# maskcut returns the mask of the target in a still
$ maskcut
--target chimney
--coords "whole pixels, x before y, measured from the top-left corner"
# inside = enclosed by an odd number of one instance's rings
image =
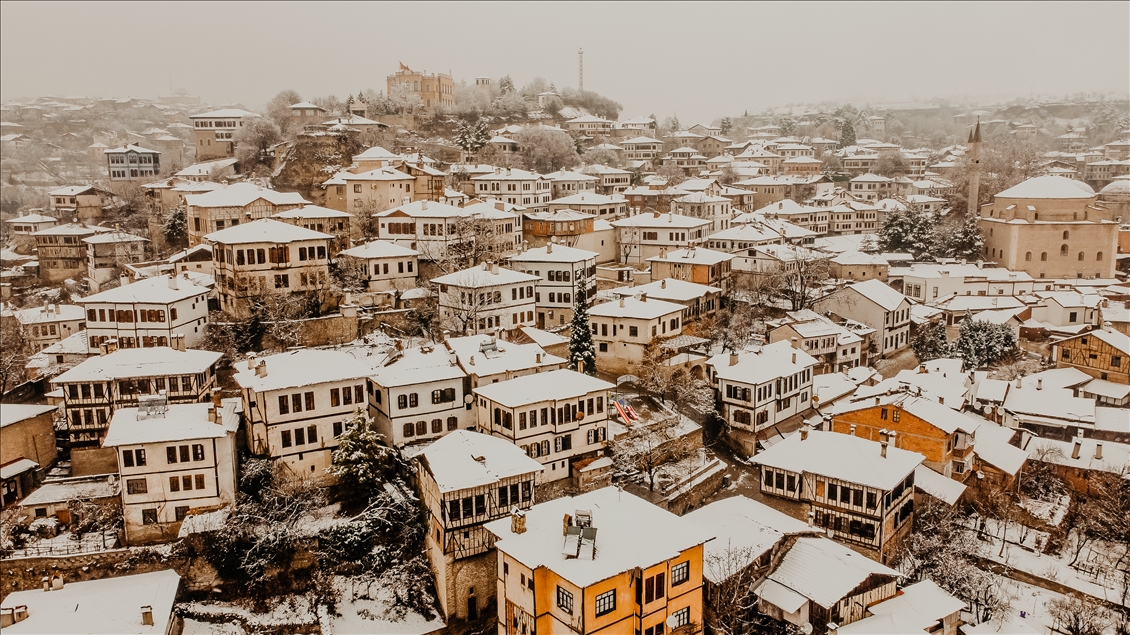
[[[169,276],[168,285],[171,290],[178,290],[178,281],[177,277],[174,273]]]
[[[1079,459],[1080,455],[1081,447],[1081,440],[1075,440],[1072,451],[1071,458],[1074,459]]]
[[[267,377],[267,369],[265,360],[260,360],[256,367],[256,375],[259,377]]]
[[[667,249],[665,246],[660,248],[660,258],[666,258],[667,256]]]
[[[252,352],[253,353],[249,353],[247,360],[247,370],[254,370],[256,365],[256,353]]]
[[[567,535],[568,529],[572,524],[572,516],[566,512],[563,517],[563,535]]]
[[[217,423],[217,411],[215,405],[210,405],[207,411],[207,415],[209,423]]]
[[[526,514],[521,510],[514,506],[511,511],[511,531],[515,534],[523,534],[526,530]]]
[[[45,575],[42,579],[43,590],[48,593],[51,589],[50,578]]]
[[[578,373],[582,373],[583,375],[584,371],[585,365],[583,360],[578,360],[577,363],[577,367],[576,369]]]
[[[732,366],[737,365],[739,361],[739,354],[736,352],[731,352],[729,358],[729,365]]]
[[[791,347],[794,349],[798,348],[798,338],[796,337],[790,337]],[[795,361],[795,354],[794,356],[794,363]]]
[[[647,293],[645,292],[641,292],[639,296],[640,301],[642,302],[646,302],[647,300]]]
[[[119,275],[120,286],[127,286],[129,283],[129,279],[127,275],[123,274]]]
[[[56,315],[61,315],[61,304],[55,304],[54,306],[54,310]]]
[[[807,425],[800,427],[800,438],[803,442],[803,440],[807,440],[809,432],[809,429]]]
[[[219,388],[213,388],[211,391],[211,401],[214,407],[218,410],[222,407],[222,403],[221,392]]]
[[[1017,389],[1021,389],[1022,387],[1022,378],[1018,377],[1016,380],[1015,384],[1015,388]]]
[[[153,611],[151,605],[146,605],[141,607],[142,624],[148,626],[154,626]]]
[[[1103,444],[1100,442],[1096,442],[1094,458],[1097,460],[1103,460],[1102,450]]]
[[[1038,378],[1037,381],[1037,387],[1036,385],[1037,390],[1042,390],[1042,378]]]
[[[546,244],[546,253],[548,254],[552,254],[553,243],[552,241]]]
[[[51,584],[52,590],[59,590],[63,589],[64,585],[64,579],[62,574],[54,574],[51,578]]]
[[[853,437],[856,433],[857,428],[856,424],[852,423],[854,424],[850,424],[850,433]]]
[[[535,363],[537,364],[541,364],[542,362],[542,354],[540,353],[536,353],[535,356]]]
[[[621,308],[625,307],[625,296],[621,295],[619,299],[619,305]]]
[[[659,218],[660,214],[657,210],[655,211],[653,211],[653,218]]]
[[[807,515],[808,521],[808,526],[810,527],[814,527],[814,520],[815,512],[810,510]]]
[[[117,350],[118,342],[116,338],[112,338],[108,340],[105,343],[107,354],[113,353]]]
[[[664,279],[660,281],[661,283],[661,289],[665,289],[666,287],[666,279]]]
[[[428,206],[428,201],[429,200],[425,199],[421,201],[421,209],[423,210],[427,210]]]
[[[493,275],[497,275],[499,272],[499,268],[497,263],[493,263],[491,264],[491,268],[490,270]]]
[[[895,431],[890,431],[888,437],[891,445],[897,448],[897,439],[898,433]]]
[[[490,269],[490,263],[488,262],[483,262],[482,265],[482,270],[485,271],[489,271]]]

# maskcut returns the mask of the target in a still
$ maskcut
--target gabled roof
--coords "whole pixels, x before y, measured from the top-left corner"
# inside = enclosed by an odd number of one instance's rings
[[[73,382],[96,382],[128,378],[192,374],[205,372],[222,357],[222,353],[203,350],[191,350],[181,351],[168,347],[119,349],[115,352],[90,358],[51,380],[52,384],[56,386]]]
[[[342,255],[365,259],[396,257],[405,257],[418,256],[419,252],[413,249],[399,245],[391,241],[379,240],[374,240],[341,252]]]
[[[271,218],[293,219],[316,218],[347,218],[353,216],[346,212],[331,209],[316,205],[305,205],[274,214]]]
[[[247,369],[248,363],[236,363],[237,371],[234,376],[235,381],[242,387],[261,392],[333,382],[356,380],[368,377],[371,372],[370,366],[346,352],[334,350],[312,349],[301,349],[278,354],[257,358],[254,363],[266,362],[266,376],[259,376],[255,369]]]
[[[539,281],[540,277],[498,266],[497,271],[491,267],[485,269],[481,266],[476,266],[435,278],[431,281],[436,284],[443,284],[466,288],[479,288],[492,287],[501,285]]]
[[[763,593],[772,591],[771,582],[797,594],[825,608],[830,608],[874,574],[898,578],[899,573],[827,538],[813,537],[800,537],[762,586],[755,591],[761,598]]]
[[[793,434],[751,459],[752,463],[798,473],[809,473],[884,490],[891,490],[910,474],[925,459],[923,455],[894,447],[888,447],[886,458],[881,458],[881,443],[852,435],[814,430],[808,433],[805,440],[800,433]]]
[[[685,307],[682,305],[661,300],[642,300],[637,297],[624,297],[617,301],[598,304],[589,309],[589,316],[594,317],[640,319],[648,320],[660,318],[675,313],[681,314]]]
[[[199,283],[197,279],[178,277],[165,275],[142,279],[77,300],[84,305],[103,303],[142,304],[170,304],[188,298],[209,293],[211,287]]]
[[[672,250],[668,251],[665,256],[661,255],[648,258],[648,262],[663,262],[683,264],[712,265],[729,261],[734,258],[733,254],[701,247],[692,247]]]
[[[435,481],[441,494],[465,489],[488,486],[504,479],[525,474],[537,474],[544,470],[543,466],[510,441],[469,430],[456,430],[435,441],[417,455]]]
[[[196,207],[242,207],[250,204],[259,199],[265,200],[275,205],[292,205],[307,204],[311,202],[304,199],[301,194],[292,192],[280,192],[248,182],[240,182],[202,194],[188,195],[185,198],[187,204]]]
[[[246,110],[234,108],[216,110],[189,116],[190,119],[203,119],[226,118],[260,117],[260,115]]]
[[[787,535],[814,533],[820,531],[767,505],[740,495],[716,501],[688,513],[682,517],[716,534],[715,539],[705,544],[704,555],[703,576],[715,584],[720,583],[770,550]],[[739,554],[746,562],[730,563],[729,559]]]
[[[674,302],[683,302],[703,297],[712,293],[722,293],[720,288],[672,278],[661,280],[655,280],[649,283],[633,287],[621,287],[610,290],[606,293],[631,297],[641,293],[646,293],[649,298]]]
[[[626,204],[626,200],[622,198],[615,198],[611,196],[598,194],[590,191],[591,192],[581,192],[549,201],[549,205],[589,206],[619,203]]]
[[[709,219],[692,217],[684,215],[671,213],[659,214],[652,214],[643,213],[614,221],[610,224],[618,228],[626,227],[686,229],[694,229],[709,225],[713,222]]]
[[[581,397],[591,392],[612,390],[615,386],[609,382],[568,369],[560,369],[552,371],[528,375],[475,388],[474,393],[507,407],[516,407],[543,401],[561,401]]]
[[[417,201],[403,204],[395,208],[373,214],[377,218],[400,216],[430,218],[448,218],[473,216],[473,212],[467,209],[435,201]]]
[[[548,245],[540,247],[531,248],[511,257],[510,261],[514,263],[531,262],[563,262],[576,263],[597,258],[600,254],[587,250],[554,243],[551,249]]]
[[[1093,337],[1108,344],[1117,350],[1125,354],[1130,354],[1130,336],[1118,331],[1102,329],[1078,335],[1060,340],[1059,344],[1068,340],[1072,340],[1084,337]]]
[[[320,240],[333,239],[332,235],[319,232],[269,218],[263,218],[207,234],[204,239],[214,243],[231,244],[259,243],[264,242],[285,243],[309,240]]]
[[[220,423],[210,421],[208,411],[215,406],[210,402],[205,403],[169,404],[165,413],[159,416],[140,417],[139,408],[135,407],[115,409],[109,428],[102,446],[107,447],[199,439],[221,438],[235,430],[228,430]]]
[[[886,310],[891,311],[896,309],[907,299],[904,295],[886,284],[878,280],[872,279],[850,285],[846,288],[854,291],[860,295],[870,300]]]

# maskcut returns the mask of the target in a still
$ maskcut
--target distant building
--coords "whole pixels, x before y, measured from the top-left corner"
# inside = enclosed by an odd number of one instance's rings
[[[231,108],[212,111],[190,116],[193,127],[195,146],[195,157],[197,161],[235,157],[235,144],[234,135],[249,119],[259,117],[258,114],[236,108]]]
[[[86,312],[86,322],[90,352],[97,353],[102,345],[114,338],[120,348],[143,348],[168,347],[177,335],[183,336],[186,347],[193,348],[203,339],[208,323],[208,297],[212,288],[211,279],[201,276],[191,276],[186,273],[160,276],[143,279],[88,296],[79,301]]]
[[[902,294],[879,280],[872,279],[847,286],[817,301],[813,310],[823,313],[831,312],[837,316],[861,322],[877,331],[874,337],[875,353],[883,357],[897,352],[909,345],[910,301]]]
[[[596,294],[596,263],[599,253],[549,242],[543,247],[528,249],[510,258],[511,267],[519,271],[540,277],[535,288],[535,302],[537,314],[537,328],[543,328],[564,325],[572,319],[574,306],[579,294],[586,304],[591,303]],[[584,287],[578,286],[583,281]]]
[[[91,185],[79,185],[61,188],[48,192],[50,211],[55,217],[69,220],[75,218],[84,223],[96,222],[102,220],[103,212],[112,202],[114,194]]]
[[[247,182],[242,182],[203,193],[185,196],[187,228],[190,246],[201,244],[203,235],[252,221],[270,217],[282,212],[302,207],[310,204],[300,194],[279,192]]]
[[[358,272],[365,281],[365,291],[403,292],[417,285],[419,251],[384,240],[374,240],[342,251],[340,255],[358,260]]]
[[[125,537],[128,544],[175,541],[182,522],[192,510],[208,510],[235,503],[238,479],[236,433],[239,426],[239,415],[234,412],[234,403],[226,408],[214,403],[179,404],[169,405],[163,395],[142,398],[137,408],[121,408],[115,412],[102,447],[114,448],[118,455],[118,472],[123,484],[121,492]]]
[[[134,144],[130,144],[125,146],[104,151],[107,162],[109,179],[113,182],[147,180],[157,176],[160,172],[160,151],[150,150]]]
[[[143,261],[145,256],[145,244],[149,242],[146,238],[130,234],[120,230],[114,230],[95,234],[83,238],[87,251],[87,262],[86,281],[92,291],[97,292],[109,283],[119,280],[127,265]]]
[[[650,298],[644,292],[635,297],[621,296],[617,301],[594,305],[589,311],[596,351],[598,368],[604,372],[620,374],[631,373],[649,354],[658,355],[653,349],[665,340],[682,334],[684,305]]]
[[[413,71],[401,63],[400,71],[388,76],[386,81],[388,95],[398,91],[418,96],[424,113],[432,114],[438,106],[451,106],[455,104],[454,89],[455,84],[450,75],[442,74],[430,74]]]
[[[514,330],[524,326],[534,326],[535,314],[535,285],[541,279],[534,275],[500,267],[496,264],[484,263],[482,266],[473,267],[435,278],[431,280],[439,289],[439,316],[444,327],[455,332],[467,334],[490,333],[497,329]]]
[[[36,243],[39,266],[39,274],[41,281],[50,284],[58,284],[69,278],[78,279],[86,272],[88,260],[88,248],[83,239],[97,234],[112,231],[107,228],[77,223],[68,223],[49,227],[31,234]]]

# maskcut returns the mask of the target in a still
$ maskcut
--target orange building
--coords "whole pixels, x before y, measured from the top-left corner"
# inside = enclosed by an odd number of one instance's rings
[[[882,441],[882,431],[893,432],[890,441],[896,447],[923,455],[925,465],[944,475],[963,481],[970,471],[973,448],[974,421],[947,406],[928,398],[913,395],[906,391],[838,403],[825,413],[831,415],[831,431],[853,435],[875,441]]]
[[[1125,384],[1130,383],[1130,336],[1115,330],[1107,325],[1101,330],[1085,333],[1059,341],[1053,347],[1053,357],[1056,361],[1057,368],[1074,368],[1099,379]]]
[[[703,546],[713,535],[705,529],[630,494],[609,487],[579,496],[560,498],[485,525],[497,539],[498,563],[498,635],[531,635],[535,633],[610,635],[637,633],[641,635],[695,634],[702,633],[703,612],[702,584]]]

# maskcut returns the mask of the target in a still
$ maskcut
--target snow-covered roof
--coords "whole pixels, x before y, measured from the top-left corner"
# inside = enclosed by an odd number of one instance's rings
[[[162,635],[171,628],[173,606],[181,578],[173,569],[93,580],[66,582],[62,588],[48,592],[41,590],[18,591],[10,594],[3,601],[4,609],[22,605],[27,607],[28,618],[4,627],[5,634],[82,633],[92,635]],[[143,625],[141,609],[144,605],[152,608],[152,625]]]
[[[237,163],[239,159],[233,158],[226,158],[213,161],[198,163],[189,166],[175,173],[175,176],[183,177],[196,176],[210,176],[220,171]]]
[[[709,219],[692,217],[674,213],[654,214],[641,213],[636,215],[614,221],[610,224],[618,228],[630,227],[651,228],[667,228],[694,229],[709,225],[713,222]]]
[[[256,358],[255,364],[266,362],[266,376],[259,376],[254,368],[249,369],[247,363],[237,363],[234,379],[243,388],[247,388],[257,392],[262,392],[294,387],[307,386],[330,382],[341,382],[367,378],[371,372],[371,367],[346,352],[333,350],[311,349],[298,350]]]
[[[893,311],[906,301],[906,296],[879,280],[872,279],[866,281],[858,282],[846,287],[851,289],[888,311]]]
[[[1081,390],[1086,393],[1114,399],[1123,399],[1130,395],[1130,385],[1122,384],[1100,379],[1094,379],[1083,386]],[[1130,427],[1130,412],[1127,412],[1127,426]]]
[[[58,304],[54,305],[25,309],[20,309],[13,312],[14,316],[20,324],[26,325],[55,322],[76,321],[85,320],[85,311],[81,306]]]
[[[528,249],[510,258],[512,263],[533,263],[552,262],[579,263],[599,257],[599,253],[555,243],[552,247],[548,245]]]
[[[195,207],[244,207],[259,199],[263,199],[275,205],[294,205],[307,204],[311,202],[304,199],[301,194],[293,192],[280,192],[248,182],[240,182],[202,194],[189,195],[185,197],[186,204]]]
[[[511,532],[511,518],[503,518],[487,524],[485,528],[499,538],[495,545],[499,551],[533,569],[542,566],[580,588],[586,588],[593,584],[639,567],[644,569],[676,557],[684,551],[707,542],[714,534],[698,525],[615,487],[607,487],[583,495],[559,498],[536,505],[526,513],[526,531],[520,535]],[[592,527],[597,530],[594,558],[575,557],[567,558],[563,553],[562,519],[566,514],[575,515],[578,510],[588,510],[592,517]]]
[[[469,217],[474,214],[470,210],[439,202],[422,200],[403,204],[395,208],[377,213],[372,216],[380,218],[402,216],[428,218],[440,218]]]
[[[544,175],[545,178],[553,181],[566,182],[594,182],[599,180],[597,177],[570,170],[561,170]]]
[[[587,206],[605,205],[617,203],[627,203],[622,197],[613,198],[615,197],[598,194],[594,192],[587,191],[581,192],[550,201],[548,205]]]
[[[796,595],[829,609],[874,574],[898,577],[899,573],[829,539],[817,537],[800,537],[785,555],[778,566],[768,577],[767,581],[754,591],[760,597],[767,599],[765,594],[779,592],[773,585],[777,585]]]
[[[0,466],[0,480],[6,480],[27,472],[38,469],[40,466],[37,462],[26,458],[19,458],[4,464]]]
[[[740,495],[716,501],[685,514],[683,518],[699,525],[705,530],[715,534],[715,539],[706,543],[704,550],[703,576],[713,583],[717,584],[771,550],[784,536],[805,533],[817,533],[815,529],[800,521],[755,500]],[[734,563],[729,561],[733,556],[738,554],[745,558],[746,562]],[[719,564],[711,566],[712,559]]]
[[[595,305],[588,310],[591,317],[614,318],[641,319],[647,320],[659,318],[676,313],[680,314],[686,308],[682,305],[655,299],[644,300],[637,297],[621,297],[619,301],[609,302]]]
[[[479,176],[471,177],[473,181],[512,180],[537,180],[546,178],[540,174],[516,168],[497,168],[498,172],[490,172]]]
[[[1074,436],[1071,442],[1037,437],[1029,438],[1026,449],[1031,459],[1038,460],[1042,453],[1044,461],[1068,467],[1080,469],[1107,472],[1118,475],[1125,475],[1130,467],[1130,445],[1091,437]]]
[[[263,218],[207,234],[204,239],[214,243],[228,244],[265,243],[287,243],[300,241],[333,239],[331,235],[269,218]]]
[[[344,255],[364,259],[419,256],[419,252],[413,249],[399,245],[391,241],[379,240],[375,240],[351,248],[340,253]]]
[[[466,374],[458,364],[456,357],[440,345],[431,347],[416,347],[394,352],[384,359],[366,358],[371,362],[372,368],[370,377],[383,388],[430,383],[466,377]]]
[[[887,447],[886,458],[881,457],[881,443],[851,435],[820,431],[810,431],[804,440],[799,433],[791,435],[751,459],[753,463],[796,473],[810,473],[884,490],[892,489],[912,472],[924,459],[923,455],[894,447]]]
[[[139,408],[121,408],[114,411],[108,431],[102,445],[106,447],[203,439],[221,438],[233,430],[226,430],[221,423],[209,421],[208,411],[214,406],[209,403],[169,404],[163,415],[139,416]]]
[[[109,474],[47,480],[38,488],[20,502],[20,506],[25,508],[67,502],[79,499],[88,500],[95,499],[116,498],[120,492],[119,485],[120,481],[115,480],[117,475]]]
[[[291,219],[320,218],[346,218],[353,216],[346,212],[331,209],[316,205],[302,205],[302,206],[274,214],[272,218]]]
[[[715,233],[708,236],[708,240],[721,241],[759,242],[781,240],[781,234],[769,227],[760,225],[756,223],[743,223],[741,224],[733,224],[728,228]]]
[[[1119,331],[1102,329],[1078,335],[1068,339],[1074,339],[1082,337],[1093,337],[1109,345],[1115,349],[1125,354],[1130,354],[1130,336]]]
[[[548,354],[539,344],[522,344],[494,339],[488,335],[473,335],[459,338],[449,338],[445,343],[455,353],[460,364],[467,373],[479,376],[489,376],[507,372],[526,371],[533,369],[545,370],[554,367],[560,368],[568,360]]]
[[[1037,176],[1029,179],[1021,183],[996,194],[996,198],[1039,199],[1087,199],[1095,197],[1095,193],[1083,182],[1058,176]]]
[[[204,285],[199,278],[173,275],[164,275],[158,277],[146,278],[83,298],[78,301],[85,305],[95,303],[123,303],[168,304],[197,295],[208,294],[212,285]]]
[[[682,264],[713,265],[732,260],[735,255],[702,247],[692,247],[667,251],[665,255],[656,256],[646,259],[650,262],[665,262]]]
[[[949,594],[930,580],[924,580],[899,590],[898,594],[888,599],[868,607],[871,616],[838,628],[837,633],[852,635],[905,635],[930,632],[939,621],[964,609],[966,603]]]
[[[763,346],[750,346],[737,353],[738,359],[732,364],[733,359],[730,353],[721,353],[710,358],[706,363],[714,369],[715,376],[725,380],[755,385],[780,377],[791,375],[816,365],[816,359],[803,351],[792,348],[789,341],[781,341]]]
[[[977,416],[971,413],[965,415],[977,419],[979,424],[974,436],[974,452],[980,460],[1003,471],[1008,474],[1015,475],[1021,468],[1028,457],[1028,452],[1009,443],[1017,431]]]
[[[624,287],[614,288],[606,293],[613,295],[632,297],[641,293],[646,293],[648,297],[671,302],[687,302],[714,293],[721,293],[722,289],[715,287],[672,278],[656,280],[646,284],[633,287]]]
[[[966,486],[960,482],[945,476],[923,465],[919,465],[915,470],[915,486],[930,495],[950,505],[954,505],[965,491]]]
[[[469,430],[456,430],[433,442],[418,455],[426,465],[441,493],[491,485],[505,478],[544,471],[544,467],[510,441]]]
[[[435,278],[431,281],[436,284],[443,284],[466,288],[480,288],[527,282],[535,282],[541,279],[537,276],[501,267],[490,267],[476,266]]]
[[[546,347],[558,345],[569,342],[569,338],[547,331],[533,327],[521,327],[522,333],[536,343],[544,348]]]
[[[839,254],[832,258],[831,262],[841,265],[873,265],[884,266],[888,265],[887,261],[879,256],[874,254],[870,254],[859,251],[847,251]]]
[[[99,191],[94,185],[77,185],[75,186],[69,186],[49,191],[48,196],[77,196],[92,191]]]
[[[46,236],[87,236],[96,233],[114,231],[109,228],[87,225],[80,223],[67,223],[58,225],[35,232],[30,235],[35,237]]]
[[[236,108],[229,108],[216,110],[189,116],[190,119],[204,119],[227,118],[259,117],[259,114]]]
[[[168,347],[118,349],[112,353],[89,358],[76,366],[51,380],[53,385],[61,385],[74,382],[97,382],[115,380],[122,378],[132,378],[192,374],[205,372],[222,357],[223,353],[204,350],[192,350],[181,351]]]
[[[516,407],[543,401],[560,401],[580,397],[593,392],[611,390],[616,386],[606,381],[568,369],[560,369],[547,372],[528,375],[475,388],[474,393],[507,407]]]
[[[88,244],[108,244],[137,242],[149,242],[147,238],[135,235],[116,229],[111,231],[99,233],[83,238],[82,241]]]
[[[50,222],[54,223],[59,221],[56,218],[37,213],[28,213],[5,220],[4,223],[29,223],[34,224]]]
[[[993,267],[981,267],[973,263],[968,264],[952,263],[945,264],[933,263],[912,263],[905,271],[904,276],[928,279],[945,278],[961,278],[965,277],[982,278],[996,282],[1029,282],[1034,279],[1025,271],[1013,271],[1005,268]]]
[[[0,428],[4,427],[27,420],[57,409],[57,406],[40,404],[25,404],[5,403],[0,411]]]

